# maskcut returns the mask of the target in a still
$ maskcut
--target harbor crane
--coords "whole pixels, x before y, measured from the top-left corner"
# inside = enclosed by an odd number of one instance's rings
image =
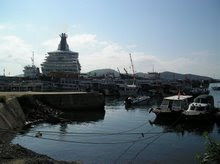
[[[117,66],[117,70],[119,73],[120,75],[120,71],[118,67]]]
[[[127,70],[124,68],[125,73],[128,74]]]
[[[132,59],[131,54],[129,54],[130,58],[131,65],[133,74],[133,85],[135,82],[135,74],[134,67]]]

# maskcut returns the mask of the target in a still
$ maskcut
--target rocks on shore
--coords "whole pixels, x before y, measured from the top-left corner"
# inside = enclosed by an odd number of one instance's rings
[[[80,164],[83,162],[74,162],[58,161],[51,158],[45,155],[38,154],[17,144],[0,144],[0,163],[5,164]]]
[[[21,105],[25,115],[26,119],[26,126],[33,124],[35,124],[41,122],[46,122],[54,124],[63,122],[64,120],[59,116],[64,113],[59,109],[55,109],[51,107],[32,97],[28,97],[22,96],[24,97],[18,98],[18,99]]]

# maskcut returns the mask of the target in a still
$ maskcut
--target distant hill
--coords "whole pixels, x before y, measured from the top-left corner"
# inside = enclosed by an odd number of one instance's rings
[[[212,81],[215,79],[205,76],[203,76],[191,74],[183,74],[177,73],[166,71],[160,73],[160,77],[163,79],[170,80],[176,79],[183,80],[187,78],[187,79],[192,80],[208,80]],[[95,70],[88,72],[88,75],[95,76],[99,77],[104,76],[108,74],[114,74],[115,77],[119,77],[120,76],[118,72],[112,69],[97,69],[99,70]],[[150,77],[148,73],[145,73],[140,72],[136,73],[136,76],[142,78],[146,78]]]
[[[88,72],[88,75],[95,76],[99,77],[112,74],[113,76],[113,73],[115,77],[119,77],[120,76],[118,72],[112,69],[99,69],[95,70]]]
[[[165,71],[167,72],[161,72],[160,75],[161,78],[169,80],[176,79],[180,79],[182,80],[188,78],[186,79],[195,80],[213,80],[212,78],[205,76],[196,75],[192,74],[183,74],[171,72]]]

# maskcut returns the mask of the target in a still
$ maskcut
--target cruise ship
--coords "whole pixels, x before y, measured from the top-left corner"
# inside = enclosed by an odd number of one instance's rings
[[[81,67],[78,58],[78,52],[74,52],[69,49],[69,45],[67,43],[67,34],[63,33],[61,35],[60,33],[61,40],[56,51],[48,52],[47,56],[45,57],[45,61],[41,64],[42,74],[46,76],[65,75],[71,76],[80,74]]]

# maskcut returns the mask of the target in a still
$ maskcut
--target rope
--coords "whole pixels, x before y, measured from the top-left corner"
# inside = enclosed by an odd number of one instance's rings
[[[158,139],[165,134],[167,133],[160,133],[162,134],[158,134],[157,137],[145,146],[139,151],[136,153],[136,155],[130,160],[135,160],[144,150],[152,144]],[[181,118],[182,116],[181,114],[180,117],[175,121],[174,121],[170,127],[174,126]]]
[[[42,139],[46,140],[57,141],[70,143],[85,144],[125,144],[129,143],[140,142],[146,140],[150,138],[152,138],[152,136],[149,136],[149,137],[139,140],[131,140],[127,141],[115,142],[95,142],[81,141],[67,140],[57,139],[45,137],[38,137],[38,139]],[[0,131],[9,133],[14,134],[18,133],[17,132],[12,130],[7,130],[0,128]],[[22,135],[27,137],[36,138],[35,136],[22,134]],[[143,133],[139,133],[139,135],[141,134]]]

